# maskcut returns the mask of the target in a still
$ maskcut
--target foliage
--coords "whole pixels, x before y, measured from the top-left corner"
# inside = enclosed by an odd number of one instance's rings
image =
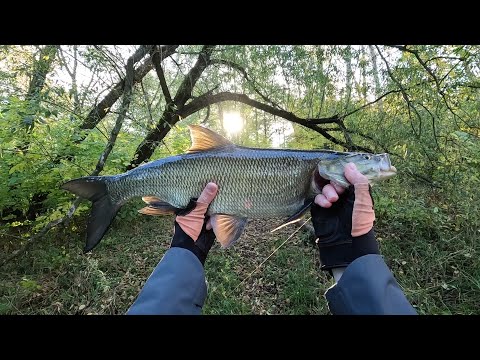
[[[388,152],[399,172],[396,177],[374,189],[378,230],[383,254],[406,292],[421,313],[478,313],[480,269],[478,263],[480,232],[480,187],[480,88],[479,47],[471,45],[360,46],[238,45],[216,47],[212,53],[212,63],[201,73],[186,104],[210,94],[227,93],[244,94],[253,100],[312,124],[318,120],[317,130],[281,118],[275,112],[232,100],[212,103],[173,123],[162,122],[169,109],[181,110],[169,104],[153,66],[135,85],[127,117],[101,174],[115,174],[125,171],[143,140],[157,129],[167,128],[166,136],[160,139],[150,160],[185,152],[191,144],[187,124],[204,124],[243,146],[346,150],[364,147],[376,152]],[[125,75],[125,62],[139,47],[125,46],[60,46],[56,53],[51,46],[0,46],[0,241],[5,257],[25,245],[26,240],[50,222],[64,216],[74,196],[59,189],[62,182],[92,173],[104,149],[117,118],[121,101],[115,101],[92,129],[80,128],[87,117]],[[167,220],[138,219],[135,206],[123,208],[97,255],[80,255],[89,203],[81,203],[71,223],[47,233],[44,243],[36,244],[16,262],[6,266],[1,288],[0,313],[122,313],[165,250],[171,225]],[[236,252],[216,253],[209,260],[210,296],[205,309],[207,313],[327,313],[321,294],[329,284],[317,271],[313,250],[296,237],[292,246],[280,251],[262,271],[239,287],[244,297],[234,295],[249,270],[270,254],[272,244],[281,243],[281,236],[269,239],[267,247],[254,242],[255,231]],[[180,46],[161,63],[166,84],[173,99],[203,52],[203,45]],[[224,114],[237,110],[245,121],[242,132],[231,135],[224,126]],[[134,65],[136,69],[148,65],[148,54]],[[161,249],[156,257],[149,257],[147,249],[153,251],[159,245]],[[123,243],[123,238],[136,238],[134,246]]]

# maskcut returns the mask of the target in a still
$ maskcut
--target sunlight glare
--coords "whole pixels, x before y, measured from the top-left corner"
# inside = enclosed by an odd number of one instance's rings
[[[242,130],[243,126],[243,120],[242,118],[238,112],[227,112],[223,114],[223,126],[226,131],[229,135],[237,134],[238,133]]]

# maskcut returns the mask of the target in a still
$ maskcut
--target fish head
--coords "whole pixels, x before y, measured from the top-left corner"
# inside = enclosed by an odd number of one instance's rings
[[[338,157],[338,158],[320,161],[318,165],[318,173],[323,179],[332,181],[345,188],[349,186],[350,184],[344,176],[344,168],[347,163],[354,162],[359,172],[366,176],[370,184],[387,179],[395,175],[397,171],[395,167],[391,163],[389,154],[385,153],[381,154],[359,153],[348,153],[347,155]]]

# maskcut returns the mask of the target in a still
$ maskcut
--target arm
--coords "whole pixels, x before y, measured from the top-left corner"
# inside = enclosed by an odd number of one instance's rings
[[[327,291],[325,295],[332,313],[338,315],[359,314],[380,315],[378,314],[401,315],[416,315],[416,312],[408,301],[391,272],[380,255],[374,254],[369,254],[356,259],[347,267],[336,284]],[[338,279],[338,271],[333,270],[333,274],[337,273]]]
[[[197,200],[193,199],[185,210],[177,212],[174,234],[171,245],[147,281],[135,302],[127,312],[127,315],[166,314],[182,314],[189,315],[200,314],[207,295],[207,287],[205,279],[204,264],[208,253],[214,241],[215,237],[209,221],[205,216],[209,205],[216,195],[218,189],[215,184],[209,183]]]
[[[322,194],[317,196],[311,210],[312,218],[320,254],[321,269],[333,275],[337,283],[328,290],[325,295],[332,314],[416,314],[400,288],[393,275],[381,257],[373,228],[375,217],[370,189],[367,178],[360,173],[353,164],[345,166],[345,176],[352,185],[347,189],[339,187],[334,184],[329,184],[322,188]]]
[[[174,247],[169,249],[148,279],[138,297],[127,313],[127,315],[158,314],[200,314],[207,294],[204,269],[198,258],[189,250],[177,247]]]

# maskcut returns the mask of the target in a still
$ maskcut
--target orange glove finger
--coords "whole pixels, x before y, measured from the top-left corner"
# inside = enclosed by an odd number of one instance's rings
[[[213,201],[218,191],[218,186],[214,183],[208,183],[204,189],[196,202],[196,206],[191,212],[184,216],[177,216],[176,220],[179,225],[184,231],[188,235],[195,241],[197,240],[203,227],[205,217],[205,213],[207,212],[209,204]]]
[[[375,219],[375,215],[373,207],[373,201],[370,192],[370,186],[367,178],[357,170],[355,164],[350,163],[345,166],[345,177],[350,183],[354,185],[355,191],[355,199],[352,216],[352,228],[351,235],[357,237],[368,233],[373,227]]]

